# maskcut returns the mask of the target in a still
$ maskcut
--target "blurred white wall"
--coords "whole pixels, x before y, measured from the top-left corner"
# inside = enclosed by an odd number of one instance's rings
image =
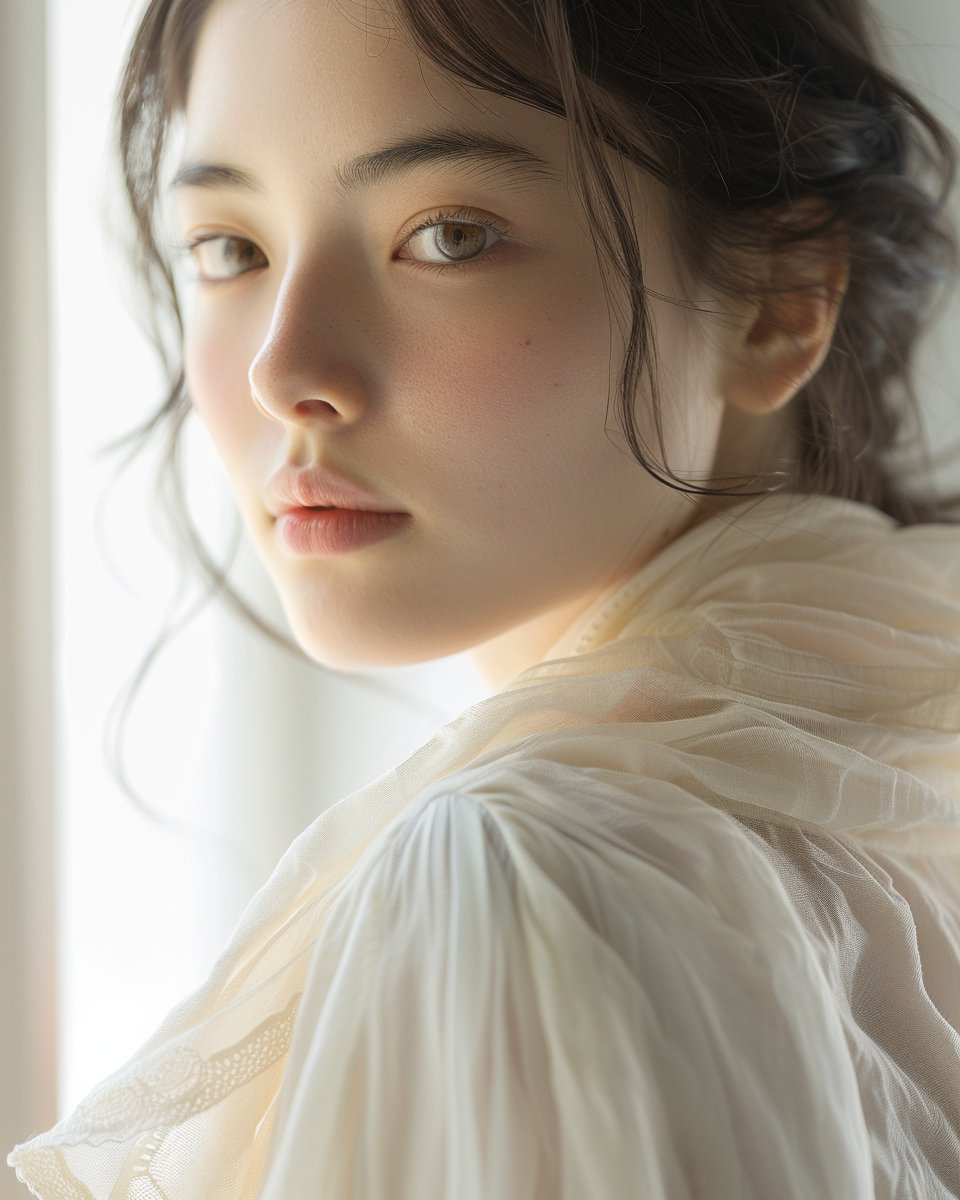
[[[180,997],[200,982],[252,889],[264,879],[287,844],[321,809],[398,762],[424,740],[437,721],[297,662],[213,609],[203,614],[159,658],[134,709],[128,737],[130,776],[146,803],[168,814],[231,834],[246,866],[209,846],[153,824],[122,794],[104,765],[100,740],[109,709],[150,642],[176,583],[175,565],[149,520],[150,478],[140,464],[102,501],[113,465],[95,457],[98,448],[136,423],[155,404],[161,386],[151,354],[128,315],[119,285],[120,271],[102,233],[101,210],[112,91],[133,20],[129,0],[48,0],[51,27],[52,199],[60,667],[62,788],[61,1111],[70,1110],[89,1087],[128,1056]],[[960,5],[954,0],[884,0],[884,12],[900,26],[888,39],[933,106],[960,131]],[[924,394],[943,430],[960,426],[958,313],[955,309],[931,344],[924,365]],[[462,659],[380,675],[433,701],[450,715],[486,693]],[[191,488],[205,527],[215,541],[229,525],[223,474],[201,429],[190,431]],[[280,619],[273,592],[247,549],[237,576],[263,611]]]
[[[152,358],[126,313],[101,229],[100,202],[111,93],[129,28],[126,0],[51,0],[52,224],[55,428],[62,767],[61,1016],[61,1112],[70,1109],[95,1080],[132,1052],[176,991],[191,988],[202,972],[204,945],[197,937],[197,854],[193,846],[157,830],[124,799],[106,772],[100,745],[108,710],[159,621],[163,607],[156,602],[170,589],[170,569],[145,516],[145,483],[140,474],[130,476],[103,514],[97,509],[111,471],[94,457],[99,447],[144,416],[160,383]],[[133,773],[150,800],[178,813],[199,808],[193,782],[198,740],[212,714],[211,632],[200,621],[180,646],[192,650],[193,662],[182,665],[179,689],[169,661],[159,664],[156,687],[146,698],[134,739]],[[143,736],[147,721],[155,728],[152,740]],[[162,702],[165,682],[172,701]]]

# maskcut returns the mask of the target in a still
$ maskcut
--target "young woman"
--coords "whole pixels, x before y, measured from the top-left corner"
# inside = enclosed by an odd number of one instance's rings
[[[163,225],[169,183],[198,284],[168,402],[153,424],[175,432],[192,406],[208,426],[300,643],[318,662],[344,667],[422,661],[469,648],[494,690],[395,771],[326,812],[296,841],[247,911],[208,982],[66,1120],[9,1157],[38,1197],[131,1200],[925,1200],[960,1196],[960,538],[946,504],[909,487],[891,456],[908,413],[910,352],[954,251],[942,216],[953,151],[938,124],[878,62],[857,0],[525,0],[407,0],[355,7],[347,0],[151,0],[134,42],[120,99],[122,152],[144,275],[169,314],[178,289]]]

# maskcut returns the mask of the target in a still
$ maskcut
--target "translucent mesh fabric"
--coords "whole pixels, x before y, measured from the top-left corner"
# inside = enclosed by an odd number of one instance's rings
[[[691,528],[559,642],[549,658],[455,720],[406,763],[322,815],[293,845],[247,911],[206,985],[172,1012],[153,1038],[58,1127],[13,1150],[9,1162],[43,1200],[693,1200],[938,1200],[960,1194],[960,529],[943,525],[902,528],[869,507],[829,498],[772,496]]]

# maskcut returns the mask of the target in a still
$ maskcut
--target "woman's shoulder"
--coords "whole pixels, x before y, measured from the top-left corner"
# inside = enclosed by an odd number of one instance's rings
[[[856,1111],[857,1087],[839,1023],[801,930],[754,852],[739,863],[705,855],[691,824],[653,795],[633,832],[622,827],[630,799],[614,779],[572,766],[533,761],[491,764],[438,780],[399,817],[342,898],[342,909],[317,940],[277,1114],[282,1137],[263,1200],[279,1199],[308,1169],[312,1194],[323,1194],[360,1143],[393,1147],[388,1157],[412,1184],[398,1195],[472,1195],[470,1179],[444,1193],[441,1168],[503,1172],[501,1196],[527,1196],[522,1180],[564,1172],[582,1194],[625,1197],[641,1190],[664,1195],[713,1177],[723,1195],[742,1195],[748,1179],[772,1194],[838,1197],[862,1194],[849,1165],[866,1160],[862,1126],[821,1120],[825,1093],[845,1111]],[[745,1097],[743,1073],[754,1081]],[[825,1049],[814,1062],[809,1046]]]
[[[415,942],[438,939],[501,938],[529,959],[550,929],[549,941],[565,947],[593,988],[608,970],[621,977],[629,992],[638,985],[667,1007],[687,970],[743,1001],[769,992],[768,969],[778,956],[794,959],[809,988],[818,989],[816,964],[802,922],[786,890],[769,840],[720,806],[707,803],[672,781],[533,757],[490,763],[439,780],[398,818],[367,871],[357,878],[357,901],[364,906],[374,894],[385,946],[398,947],[397,928],[416,929]],[[745,969],[730,975],[730,963],[742,957]]]
[[[468,861],[473,857],[488,857],[512,878],[553,871],[561,863],[579,875],[592,871],[599,885],[601,876],[642,887],[642,877],[658,872],[704,897],[705,874],[716,876],[723,862],[732,877],[756,876],[760,841],[723,807],[709,803],[669,778],[562,760],[565,741],[562,733],[543,746],[527,745],[523,750],[438,779],[398,815],[384,841],[380,855],[391,870],[408,869],[425,855]],[[711,858],[718,862],[710,871],[704,869]]]

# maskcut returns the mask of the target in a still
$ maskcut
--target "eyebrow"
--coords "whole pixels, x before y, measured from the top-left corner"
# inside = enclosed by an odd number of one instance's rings
[[[441,163],[486,169],[520,185],[532,182],[557,182],[560,178],[552,165],[522,145],[487,134],[451,128],[428,134],[414,134],[378,150],[358,156],[335,167],[334,176],[342,193],[350,194],[428,166]],[[242,169],[222,164],[195,163],[186,165],[179,170],[172,184],[173,188],[188,186],[233,189],[260,193],[264,190],[254,177]]]

